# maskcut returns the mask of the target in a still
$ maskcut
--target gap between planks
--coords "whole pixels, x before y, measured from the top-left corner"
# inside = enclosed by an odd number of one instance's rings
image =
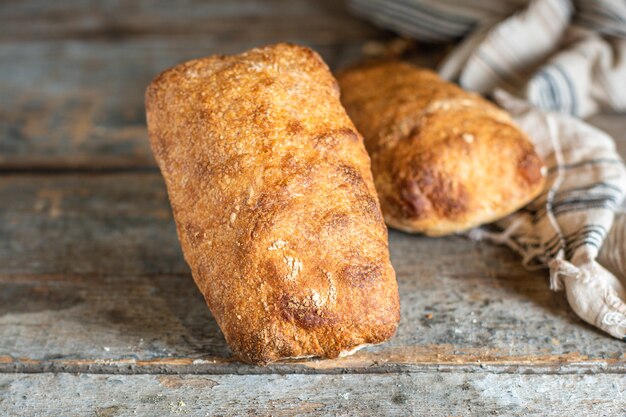
[[[400,373],[442,373],[459,372],[468,373],[570,375],[583,374],[626,374],[626,363],[619,359],[587,359],[583,356],[574,354],[502,358],[481,360],[472,355],[451,357],[440,361],[425,358],[419,359],[409,356],[402,359],[391,358],[387,355],[366,354],[357,357],[332,360],[284,361],[265,366],[256,366],[242,363],[233,358],[216,357],[199,359],[189,358],[158,358],[147,360],[123,359],[74,359],[38,360],[0,356],[0,373],[73,373],[135,375],[140,374],[174,374],[219,375],[237,374],[244,375],[267,374],[375,374]]]

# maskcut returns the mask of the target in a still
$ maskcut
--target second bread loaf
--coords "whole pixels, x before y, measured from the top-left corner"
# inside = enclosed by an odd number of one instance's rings
[[[477,95],[466,92],[456,86],[441,79],[432,71],[421,69],[407,63],[393,61],[361,66],[345,71],[338,76],[344,106],[357,127],[364,136],[367,149],[371,157],[373,174],[385,218],[390,226],[409,232],[419,232],[434,236],[463,231],[481,224],[494,221],[514,211],[527,203],[540,193],[544,183],[545,169],[531,142],[505,112]]]

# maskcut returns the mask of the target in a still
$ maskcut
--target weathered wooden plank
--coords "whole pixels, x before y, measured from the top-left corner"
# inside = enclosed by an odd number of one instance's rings
[[[145,89],[151,79],[166,68],[186,60],[217,53],[236,53],[267,42],[260,40],[247,42],[202,38],[187,40],[161,38],[133,40],[122,43],[77,41],[0,43],[0,168],[7,169],[60,167],[81,168],[154,166],[146,133],[143,97]],[[333,65],[341,65],[359,55],[362,42],[334,44],[315,44],[295,33],[293,37],[276,36],[272,41],[289,40],[313,46]]]
[[[0,44],[0,169],[11,169],[61,167],[72,168],[155,166],[148,145],[144,116],[143,93],[151,79],[166,68],[186,60],[217,53],[226,54],[237,53],[255,46],[282,41],[301,43],[317,49],[331,66],[337,67],[353,61],[361,54],[361,47],[371,39],[387,39],[392,35],[348,14],[342,2],[326,0],[208,2],[191,0],[183,3],[162,0],[118,1],[75,0],[70,2],[27,1],[0,2]]]
[[[206,376],[142,375],[132,376],[49,374],[29,374],[0,375],[0,408],[5,416],[91,415],[112,417],[133,416],[238,416],[245,415],[268,416],[324,416],[349,415],[372,416],[481,416],[490,415],[567,416],[623,416],[626,411],[624,396],[626,380],[622,375],[578,376],[464,374],[460,373],[434,374],[417,373],[388,375],[258,375],[242,377],[234,375]]]
[[[150,151],[145,125],[143,98],[144,89],[153,77],[162,70],[185,60],[215,53],[235,53],[267,42],[263,40],[218,39],[208,36],[189,39],[169,38],[134,38],[121,42],[72,40],[0,43],[0,169],[59,168],[87,168],[154,167],[154,161]],[[367,39],[339,42],[335,38],[327,41],[312,40],[304,30],[297,30],[287,37],[277,33],[270,41],[289,40],[313,46],[336,69],[359,59]],[[618,148],[626,155],[626,132],[621,127],[626,119],[618,115],[601,115],[590,120],[605,128],[618,139]],[[432,51],[423,55],[424,63],[434,59]]]
[[[7,175],[0,177],[0,371],[137,372],[360,372],[433,369],[508,372],[626,372],[626,357],[624,343],[610,338],[578,320],[570,310],[562,294],[550,292],[545,272],[529,273],[522,268],[516,255],[504,248],[474,243],[459,237],[436,239],[390,232],[392,260],[398,275],[402,306],[402,321],[396,337],[389,343],[369,349],[343,360],[283,363],[267,368],[256,368],[235,363],[183,261],[162,180],[156,172],[101,175]]]
[[[315,48],[334,69],[359,60],[362,48],[372,40],[387,40],[392,35],[348,14],[341,2],[311,0],[255,2],[189,2],[183,5],[167,1],[115,2],[75,1],[69,4],[30,0],[22,2],[0,4],[0,40],[5,39],[0,48],[0,169],[57,168],[108,168],[154,166],[145,128],[143,93],[151,79],[166,68],[186,60],[217,53],[226,54],[237,53],[255,46],[282,41],[301,43]]]
[[[361,19],[355,19],[349,13],[342,0],[241,0],[235,1],[205,0],[189,0],[173,2],[165,0],[123,0],[119,1],[79,0],[52,2],[41,0],[19,0],[0,2],[0,40],[10,41],[64,39],[91,39],[120,41],[128,38],[162,36],[188,38],[218,39],[231,41],[235,38],[255,42],[272,41],[278,37],[285,38],[302,35],[311,41],[326,42],[346,42],[376,36],[381,32]]]

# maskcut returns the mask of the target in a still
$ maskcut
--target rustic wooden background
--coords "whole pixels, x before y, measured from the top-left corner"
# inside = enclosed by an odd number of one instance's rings
[[[215,53],[234,53],[258,45],[281,41],[299,42],[317,49],[334,70],[355,61],[369,48],[394,36],[348,14],[342,1],[326,0],[207,1],[127,0],[5,0],[0,3],[0,416],[265,415],[283,416],[300,415],[626,415],[626,345],[595,330],[572,314],[562,293],[550,292],[546,272],[525,272],[516,255],[505,249],[456,237],[433,239],[390,232],[392,259],[399,279],[403,319],[394,340],[341,360],[294,361],[256,368],[236,362],[194,284],[180,252],[164,186],[150,153],[144,121],[143,91],[153,76],[165,68],[188,59]],[[591,121],[614,134],[622,154],[626,156],[626,115],[600,115]],[[437,57],[436,49],[418,47],[417,56],[430,63]]]

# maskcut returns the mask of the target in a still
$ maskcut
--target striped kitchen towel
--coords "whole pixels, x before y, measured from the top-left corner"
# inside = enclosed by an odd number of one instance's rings
[[[529,205],[496,223],[501,232],[493,232],[478,228],[469,233],[470,238],[485,239],[507,245],[522,255],[525,266],[531,269],[549,267],[552,290],[565,290],[569,304],[579,317],[618,338],[626,340],[626,247],[623,240],[626,235],[626,216],[619,210],[626,194],[626,167],[616,150],[613,140],[605,133],[572,116],[536,109],[526,102],[501,91],[496,91],[495,100],[509,112],[520,127],[527,132],[548,167],[547,185],[542,194]]]
[[[381,26],[394,30],[406,36],[429,42],[446,42],[464,38],[442,62],[438,72],[445,78],[456,81],[464,88],[484,94],[490,94],[497,88],[503,88],[542,109],[567,113],[582,117],[601,111],[626,111],[626,1],[622,0],[459,0],[350,0],[351,9]]]

